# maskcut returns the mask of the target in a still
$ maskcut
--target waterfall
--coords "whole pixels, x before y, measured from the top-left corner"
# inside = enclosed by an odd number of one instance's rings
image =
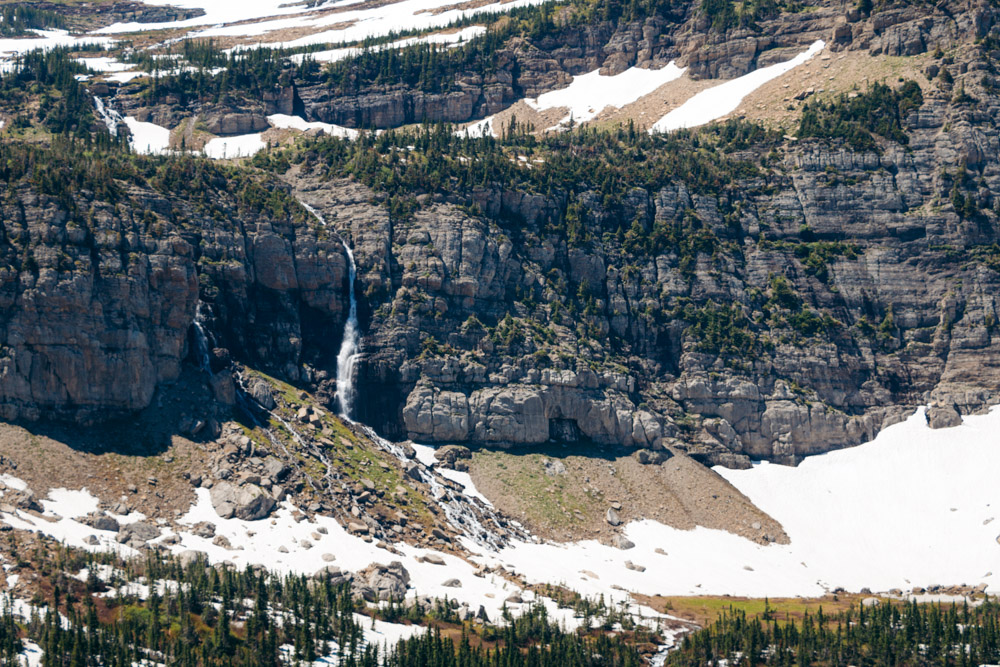
[[[337,359],[337,398],[340,416],[352,422],[351,413],[355,393],[354,380],[354,371],[358,354],[360,339],[357,315],[357,302],[355,289],[356,275],[356,265],[353,251],[344,239],[337,234],[345,250],[349,266],[349,311]],[[328,226],[325,218],[310,205],[300,200],[300,204],[316,218],[324,226]]]
[[[356,267],[353,253],[350,247],[344,244],[349,263],[349,312],[338,356],[337,381],[337,396],[341,415],[349,420],[355,391],[353,379],[355,363],[358,355],[358,346],[361,338],[358,331],[357,308],[357,303],[355,291]]]
[[[194,333],[195,344],[199,367],[204,371],[211,375],[210,352],[210,344],[208,335],[204,327],[203,322],[206,318],[203,308],[203,303],[199,301],[196,306],[196,313],[192,325]]]
[[[118,137],[118,124],[125,122],[121,115],[113,109],[105,105],[104,101],[99,96],[93,96],[95,107],[98,114],[106,126],[113,137]]]

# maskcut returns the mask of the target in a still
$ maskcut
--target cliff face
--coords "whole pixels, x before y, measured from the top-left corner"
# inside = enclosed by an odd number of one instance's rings
[[[930,424],[943,427],[998,400],[1000,349],[996,328],[1000,276],[992,259],[998,232],[993,193],[1000,189],[1000,172],[991,157],[999,152],[996,97],[972,82],[989,65],[975,49],[950,68],[970,74],[946,89],[927,85],[923,104],[904,118],[908,144],[880,140],[873,149],[853,149],[844,141],[807,139],[782,144],[769,178],[747,177],[718,194],[702,192],[680,183],[657,191],[629,190],[625,213],[606,211],[599,192],[578,194],[591,241],[570,244],[548,226],[565,212],[561,195],[542,195],[495,185],[452,196],[423,197],[413,216],[390,217],[380,208],[338,219],[337,226],[354,244],[367,305],[359,417],[391,437],[508,447],[584,439],[633,447],[683,449],[709,462],[744,467],[752,457],[794,463],[806,455],[861,443],[920,404],[931,403]],[[620,235],[635,219],[644,230],[665,222],[681,227],[692,220],[715,240],[686,258],[678,247],[651,254],[630,250]],[[752,337],[735,364],[706,344],[707,319],[741,318]],[[320,181],[299,175],[300,195],[325,212],[338,208],[333,193],[360,186]],[[956,208],[954,193],[961,190],[981,213],[971,217]],[[975,105],[955,94],[959,86],[978,100]]]
[[[678,180],[658,188],[624,186],[623,206],[609,207],[601,191],[575,192],[573,214],[584,236],[567,239],[568,193],[487,182],[471,191],[419,196],[413,213],[391,214],[383,196],[352,180],[329,180],[299,166],[286,176],[293,193],[274,183],[233,185],[221,171],[188,191],[145,178],[132,179],[117,199],[81,190],[67,202],[26,181],[11,184],[0,208],[0,410],[4,419],[56,417],[84,420],[147,406],[158,383],[173,380],[190,347],[190,328],[200,301],[217,371],[232,358],[291,381],[332,391],[346,299],[346,260],[337,232],[355,246],[364,333],[357,417],[390,437],[512,448],[554,441],[593,441],[639,448],[684,450],[708,462],[744,467],[752,457],[794,463],[809,454],[861,443],[917,405],[930,402],[931,425],[945,426],[998,400],[997,289],[1000,285],[997,210],[1000,99],[992,83],[996,56],[973,42],[994,24],[993,8],[981,3],[888,10],[866,19],[827,7],[779,18],[750,30],[711,31],[696,14],[667,25],[660,19],[512,44],[493,72],[447,103],[407,89],[364,92],[355,98],[323,98],[319,87],[276,92],[271,104],[303,105],[311,117],[344,124],[395,125],[427,117],[459,121],[495,111],[518,97],[551,89],[572,73],[678,60],[701,76],[734,76],[777,60],[821,36],[846,53],[912,55],[946,44],[950,55],[929,59],[922,104],[904,113],[905,143],[880,138],[862,149],[840,139],[778,139],[768,156],[738,151],[726,157],[760,166],[715,189]],[[670,242],[652,249],[629,241],[659,228],[677,232]],[[323,229],[294,205],[295,196],[317,208],[331,227]],[[951,84],[935,76],[944,67],[955,77]]]
[[[205,191],[200,201],[147,186],[133,186],[115,203],[84,190],[68,198],[45,195],[27,181],[7,191],[0,213],[0,416],[6,420],[56,417],[86,421],[147,406],[158,384],[175,379],[190,348],[191,327],[200,297],[214,346],[227,349],[246,362],[297,381],[310,374],[306,361],[315,363],[337,347],[329,332],[342,329],[346,259],[338,239],[318,236],[311,223],[239,203],[223,182]]]

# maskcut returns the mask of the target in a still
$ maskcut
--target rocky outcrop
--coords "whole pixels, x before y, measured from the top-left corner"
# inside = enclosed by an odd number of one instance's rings
[[[175,379],[194,342],[189,334],[198,302],[204,305],[210,347],[224,348],[242,361],[294,381],[331,369],[343,320],[346,289],[346,260],[339,239],[318,237],[315,222],[302,211],[285,213],[282,219],[234,199],[221,179],[201,193],[217,213],[210,218],[183,193],[130,186],[123,204],[113,205],[84,190],[76,195],[71,214],[65,200],[39,192],[32,186],[11,183],[0,214],[0,338],[0,418],[7,420],[53,417],[84,421],[147,407],[158,384]],[[233,386],[222,378],[216,396],[232,403]]]
[[[248,521],[258,520],[267,517],[276,505],[274,498],[265,490],[254,484],[247,483],[239,486],[226,482],[219,482],[212,486],[210,493],[211,501],[216,512],[224,519],[235,518]]]
[[[371,602],[393,601],[400,602],[404,599],[410,580],[410,574],[399,561],[394,561],[387,565],[375,563],[355,575],[352,584],[352,596]]]

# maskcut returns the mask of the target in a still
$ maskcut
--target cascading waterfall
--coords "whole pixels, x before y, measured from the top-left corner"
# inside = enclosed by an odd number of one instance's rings
[[[349,312],[338,356],[337,379],[337,397],[341,415],[351,421],[351,410],[355,393],[354,380],[354,372],[360,338],[358,327],[356,293],[355,295],[356,266],[354,256],[350,247],[344,242],[345,249],[349,264]]]
[[[95,107],[97,112],[113,137],[118,137],[118,127],[119,123],[124,123],[124,120],[120,113],[105,105],[104,101],[99,96],[93,96]]]
[[[356,264],[352,249],[338,233],[337,235],[345,249],[349,266],[349,311],[337,359],[337,399],[340,415],[353,423],[351,411],[355,394],[354,373],[360,340],[357,313],[357,302],[355,290],[356,274]],[[326,228],[327,223],[324,217],[310,205],[300,200],[300,204],[308,211]]]
[[[210,344],[207,332],[204,327],[203,322],[206,318],[203,307],[203,303],[199,301],[196,306],[196,313],[192,324],[194,335],[196,350],[198,357],[199,367],[204,371],[211,374],[210,353]]]
[[[422,468],[419,472],[421,480],[428,485],[450,524],[465,536],[480,545],[499,551],[512,538],[524,540],[529,539],[529,534],[519,526],[505,522],[493,508],[477,499],[455,491],[433,470]],[[404,463],[409,463],[401,448],[380,436],[369,426],[354,422],[350,415],[355,393],[354,372],[360,340],[357,315],[357,303],[355,290],[356,266],[353,252],[342,237],[338,235],[345,249],[349,265],[349,311],[338,356],[337,381],[337,399],[341,417],[360,428],[372,441]],[[325,218],[310,205],[300,200],[301,205],[314,216],[323,226],[328,226]]]

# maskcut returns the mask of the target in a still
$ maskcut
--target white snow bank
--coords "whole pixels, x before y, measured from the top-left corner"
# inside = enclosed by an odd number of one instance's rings
[[[284,129],[295,129],[303,132],[313,129],[319,129],[331,136],[347,138],[352,140],[357,138],[358,134],[358,130],[347,128],[337,125],[320,122],[308,122],[298,116],[292,116],[281,114],[276,114],[268,116],[268,120],[273,127]]]
[[[758,506],[784,525],[797,556],[837,585],[854,590],[867,586],[877,590],[916,585],[988,582],[994,591],[1000,588],[1000,545],[996,540],[1000,527],[994,520],[1000,510],[1000,487],[996,483],[996,471],[1000,469],[1000,407],[986,415],[965,417],[961,425],[950,429],[930,430],[921,409],[904,422],[884,430],[871,444],[808,458],[796,468],[762,464],[749,471],[718,470]],[[986,579],[988,571],[997,573]]]
[[[204,147],[203,151],[206,156],[213,159],[228,159],[252,156],[267,147],[260,132],[245,135],[222,137],[217,137],[209,141]]]
[[[134,69],[135,65],[128,63],[123,63],[112,57],[83,57],[75,59],[80,63],[86,66],[90,69],[96,72],[105,73],[122,72]]]
[[[135,22],[116,23],[97,30],[94,34],[112,34],[224,24],[263,18],[304,12],[310,9],[303,4],[291,3],[285,0],[144,0],[144,4],[160,6],[168,5],[185,9],[204,9],[204,15],[180,21],[139,23]],[[324,3],[323,7],[330,7],[345,3]]]
[[[0,513],[0,519],[15,528],[45,534],[67,545],[92,551],[116,551],[124,555],[130,556],[138,553],[129,547],[117,543],[115,532],[98,530],[75,520],[89,513],[98,510],[98,499],[85,489],[77,490],[69,490],[62,488],[55,488],[50,490],[47,498],[40,501],[44,509],[41,517],[17,509],[12,513]],[[5,474],[1,479],[10,489],[23,490],[28,487],[22,480]],[[146,517],[137,511],[125,516],[111,515],[121,524],[142,520]],[[92,545],[84,541],[91,536],[95,536],[99,544]]]
[[[161,154],[166,152],[169,147],[170,130],[153,123],[139,121],[130,116],[123,119],[131,133],[130,143],[133,151],[140,154]]]
[[[420,43],[446,45],[450,47],[458,46],[486,32],[486,28],[482,26],[468,26],[456,32],[446,33],[436,33],[424,36],[407,38],[375,47],[376,50],[389,49],[396,49]],[[307,57],[317,62],[330,63],[363,53],[364,49],[357,47],[352,47],[314,52],[309,54],[297,54],[290,57],[294,62],[302,63]]]
[[[497,575],[475,576],[475,565],[450,554],[438,554],[445,562],[445,566],[419,561],[431,551],[397,543],[398,554],[391,552],[348,532],[334,518],[317,516],[314,522],[303,520],[298,523],[292,515],[293,507],[289,502],[282,503],[270,518],[258,521],[244,521],[237,519],[221,519],[213,508],[208,490],[196,489],[197,502],[177,523],[191,526],[204,520],[216,526],[215,534],[228,538],[232,550],[213,544],[213,539],[198,537],[186,531],[178,532],[182,543],[168,547],[175,553],[190,549],[204,552],[212,563],[230,561],[241,568],[248,564],[259,564],[279,573],[303,573],[309,575],[328,565],[334,565],[348,571],[359,571],[374,563],[401,562],[410,574],[412,588],[410,595],[427,595],[467,602],[474,612],[482,604],[491,618],[495,618],[507,597],[520,588]],[[453,577],[463,582],[460,588],[447,587],[442,584]],[[323,554],[332,554],[336,558],[332,562],[324,560]]]
[[[583,123],[591,120],[607,107],[621,108],[651,93],[661,86],[679,78],[686,70],[677,67],[672,60],[667,66],[657,70],[633,67],[615,76],[601,76],[599,70],[574,77],[572,83],[565,88],[545,93],[537,98],[524,100],[527,105],[538,111],[554,108],[569,108],[569,113],[558,123],[563,126],[571,121]]]
[[[0,60],[6,59],[16,54],[25,53],[37,49],[50,49],[60,46],[67,46],[87,44],[94,44],[106,46],[115,42],[109,38],[81,37],[75,36],[64,30],[33,30],[39,37],[11,38],[0,39]]]
[[[667,132],[679,129],[699,126],[720,118],[736,110],[744,98],[759,87],[804,63],[823,50],[826,42],[819,40],[810,45],[809,49],[788,61],[762,68],[738,78],[723,83],[696,94],[679,107],[671,111],[654,124],[649,132]]]
[[[813,596],[840,587],[856,592],[865,586],[877,591],[933,584],[987,583],[990,591],[1000,590],[1000,546],[996,542],[1000,524],[992,521],[1000,509],[1000,487],[995,484],[996,471],[1000,469],[1000,411],[999,407],[986,416],[967,416],[960,427],[931,431],[921,410],[904,422],[883,430],[874,441],[861,446],[811,457],[797,467],[761,464],[744,471],[716,469],[751,500],[783,525],[792,544],[763,546],[725,532],[698,527],[691,531],[676,530],[648,520],[629,524],[626,534],[638,546],[624,551],[589,541],[566,545],[538,544],[517,545],[496,556],[533,582],[562,581],[574,589],[593,596],[612,584],[654,595],[723,594],[754,596]],[[642,573],[624,568],[626,559],[648,568]]]
[[[222,36],[239,37],[260,36],[272,31],[294,28],[299,29],[316,29],[318,32],[285,42],[270,42],[265,45],[275,47],[295,47],[327,43],[351,43],[400,31],[411,30],[426,31],[445,27],[457,20],[487,13],[505,12],[520,7],[540,4],[546,0],[514,0],[510,2],[496,2],[462,10],[452,8],[434,14],[435,10],[455,5],[454,0],[403,0],[395,3],[371,8],[342,11],[321,16],[299,16],[238,25],[216,26],[196,33],[199,37]]]
[[[498,139],[500,135],[497,132],[495,126],[495,116],[490,116],[471,124],[463,128],[459,128],[455,130],[455,134],[460,135],[467,135],[472,138],[477,138],[485,136],[491,136]]]

